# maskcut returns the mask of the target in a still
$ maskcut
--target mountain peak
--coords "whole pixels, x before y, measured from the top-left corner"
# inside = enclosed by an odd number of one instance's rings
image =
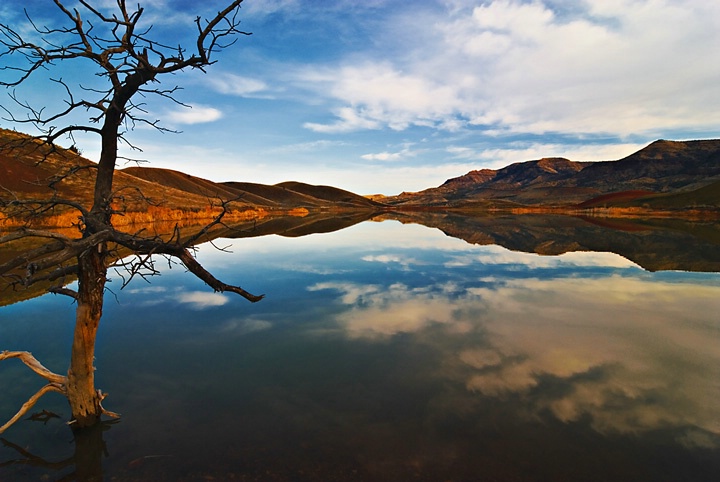
[[[569,171],[576,172],[581,170],[584,166],[581,164],[562,157],[549,157],[535,161],[538,167],[547,172],[556,173],[563,171]]]
[[[497,171],[490,169],[482,169],[478,170],[473,170],[459,177],[449,179],[443,183],[443,186],[460,186],[482,184],[491,180],[497,175]]]

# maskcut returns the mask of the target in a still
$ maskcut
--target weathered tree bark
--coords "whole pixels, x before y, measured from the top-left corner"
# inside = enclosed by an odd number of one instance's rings
[[[103,298],[107,271],[104,258],[104,243],[88,250],[79,257],[79,271],[76,319],[66,393],[70,405],[75,427],[81,428],[93,425],[100,420],[102,395],[95,387],[94,378],[94,361],[95,343],[103,308]]]

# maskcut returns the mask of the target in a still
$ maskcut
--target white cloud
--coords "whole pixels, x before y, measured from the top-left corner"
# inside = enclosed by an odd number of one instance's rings
[[[354,130],[387,127],[393,130],[403,130],[412,125],[424,125],[429,126],[446,122],[446,117],[451,115],[458,101],[454,95],[452,86],[416,75],[406,74],[398,70],[388,63],[368,61],[360,65],[350,64],[321,72],[315,70],[307,72],[304,77],[322,89],[329,89],[331,96],[351,104],[336,111],[337,122],[333,124],[306,124],[306,127],[319,132],[348,132]]]
[[[398,161],[400,160],[414,157],[417,153],[409,148],[405,148],[401,150],[394,152],[388,152],[388,151],[377,153],[373,153],[361,155],[361,158],[366,160],[387,162],[388,161]]]
[[[386,151],[384,152],[369,154],[365,154],[360,157],[366,160],[389,161],[395,161],[401,159],[403,156],[402,152],[398,152],[392,153]]]
[[[701,380],[714,379],[712,374],[702,374],[686,367],[714,367],[720,356],[714,327],[708,323],[707,314],[718,308],[717,287],[656,282],[648,283],[637,279],[612,277],[607,279],[525,280],[509,281],[499,288],[475,291],[483,302],[487,314],[483,327],[489,335],[488,340],[496,357],[484,364],[474,364],[474,358],[465,353],[460,356],[463,362],[480,370],[471,374],[467,380],[467,388],[493,396],[525,392],[546,376],[568,379],[594,369],[602,370],[603,376],[580,377],[566,393],[537,401],[537,411],[549,410],[562,421],[569,422],[590,414],[594,427],[599,431],[635,432],[670,425],[699,427],[720,435],[720,413],[711,400],[713,389]]]
[[[345,107],[337,110],[335,114],[339,120],[331,124],[327,124],[308,122],[303,124],[304,127],[310,130],[321,133],[341,133],[350,132],[356,130],[376,130],[382,127],[381,123],[368,117],[365,112],[359,111],[352,108]]]
[[[620,0],[612,2],[591,2],[587,11],[559,16],[541,1],[528,2],[497,0],[470,8],[460,8],[434,16],[428,30],[428,15],[415,15],[417,24],[407,18],[390,17],[386,27],[402,40],[412,31],[419,32],[414,46],[398,55],[394,45],[383,45],[383,51],[363,52],[366,60],[358,63],[355,59],[321,71],[312,66],[304,75],[314,76],[318,94],[338,101],[336,123],[305,125],[319,132],[346,132],[350,130],[388,128],[400,131],[414,125],[449,129],[464,125],[490,126],[505,132],[543,133],[556,131],[574,133],[607,133],[620,136],[679,128],[711,129],[720,122],[720,63],[710,62],[720,41],[720,31],[713,23],[720,15],[720,3],[695,0],[680,2],[665,0]]]
[[[188,107],[181,107],[181,108],[167,113],[166,116],[167,120],[172,123],[183,124],[195,124],[213,122],[220,119],[223,115],[221,111],[213,107],[198,105],[192,105]]]
[[[453,314],[455,307],[445,296],[436,296],[430,291],[452,292],[453,286],[440,286],[411,289],[401,283],[396,283],[386,287],[349,283],[320,283],[311,289],[332,289],[341,293],[340,302],[354,307],[338,316],[338,320],[342,325],[343,329],[350,338],[385,338],[402,333],[415,333],[434,324],[446,325],[453,332],[461,332],[468,326],[464,323],[456,323]]]

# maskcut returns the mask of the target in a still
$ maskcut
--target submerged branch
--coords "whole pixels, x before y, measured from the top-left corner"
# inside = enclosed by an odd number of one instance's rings
[[[0,427],[0,434],[6,431],[11,426],[24,416],[39,400],[43,396],[47,393],[52,391],[66,395],[65,385],[51,382],[43,387],[37,392],[29,398],[27,402],[23,404],[19,411],[6,423]]]

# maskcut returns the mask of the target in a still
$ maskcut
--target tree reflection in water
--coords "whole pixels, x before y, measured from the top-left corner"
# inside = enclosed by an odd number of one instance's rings
[[[110,457],[102,435],[118,420],[111,421],[104,421],[91,427],[80,429],[73,431],[74,452],[72,456],[60,461],[53,461],[33,453],[5,438],[0,439],[4,446],[17,452],[19,458],[0,462],[0,468],[18,465],[30,466],[57,472],[63,471],[70,467],[75,468],[72,472],[62,475],[57,481],[103,481],[103,471],[102,462],[104,457]]]

